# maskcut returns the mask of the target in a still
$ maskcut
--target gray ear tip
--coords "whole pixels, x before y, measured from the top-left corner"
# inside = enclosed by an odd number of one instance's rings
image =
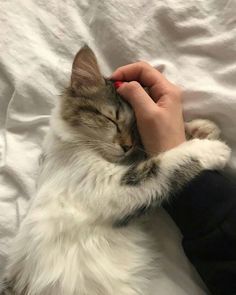
[[[85,59],[89,56],[94,58],[96,59],[95,55],[93,51],[89,46],[87,43],[83,43],[79,50],[75,56],[73,64],[73,68],[76,62],[79,57],[83,57]]]
[[[80,50],[87,50],[85,51],[89,50],[87,51],[92,51],[92,50],[87,43],[83,43],[83,45],[82,45]]]

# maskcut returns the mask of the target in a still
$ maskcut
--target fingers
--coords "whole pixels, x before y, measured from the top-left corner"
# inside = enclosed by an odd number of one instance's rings
[[[153,111],[157,106],[150,96],[149,96],[143,88],[138,82],[134,81],[130,82],[124,82],[117,90],[118,93],[131,105],[135,112],[137,116],[138,116],[143,113],[153,113]]]
[[[143,86],[149,87],[152,94],[152,98],[156,101],[159,97],[168,93],[170,88],[172,85],[160,72],[147,63],[143,62],[138,62],[136,63],[127,65],[119,68],[112,74],[111,78],[115,80],[130,81],[137,81]]]

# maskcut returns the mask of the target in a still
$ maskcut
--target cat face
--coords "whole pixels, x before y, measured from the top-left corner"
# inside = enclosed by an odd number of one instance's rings
[[[88,46],[84,46],[77,54],[74,60],[71,79],[71,85],[62,97],[61,118],[74,130],[74,134],[78,135],[77,140],[87,147],[99,153],[108,160],[114,162],[121,161],[132,153],[137,148],[138,138],[134,114],[131,108],[118,94],[115,89],[112,81],[103,78],[99,70],[95,55]]]

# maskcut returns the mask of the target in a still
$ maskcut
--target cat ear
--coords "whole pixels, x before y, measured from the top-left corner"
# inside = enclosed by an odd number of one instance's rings
[[[80,49],[78,53],[77,53],[73,62],[71,78],[71,86],[73,90],[77,93],[78,93],[81,87],[97,87],[102,85],[105,83],[103,77],[100,72],[96,57],[92,50],[86,45]]]

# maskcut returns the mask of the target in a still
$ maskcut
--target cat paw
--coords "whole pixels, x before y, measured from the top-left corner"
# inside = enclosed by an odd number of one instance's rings
[[[191,171],[198,170],[198,171],[209,170],[219,170],[223,169],[226,165],[230,157],[231,149],[224,143],[218,140],[200,139],[193,139],[184,143],[158,156],[160,160],[160,169],[164,169],[162,171],[175,171],[178,167],[182,167],[181,170],[187,167],[187,171],[191,174]]]
[[[212,140],[206,139],[202,140],[196,139],[194,139],[190,142],[192,142],[193,155],[199,160],[204,169],[208,169],[213,170],[223,169],[226,165],[230,157],[231,149],[224,143],[218,140]]]
[[[218,126],[213,122],[209,120],[201,119],[198,119],[188,122],[185,123],[185,129],[187,137],[191,139],[193,138],[206,139],[211,139],[209,140],[215,139],[219,139],[220,134],[220,130]]]

